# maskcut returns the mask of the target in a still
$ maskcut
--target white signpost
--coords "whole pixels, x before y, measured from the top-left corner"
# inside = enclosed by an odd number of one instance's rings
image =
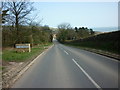
[[[15,46],[18,52],[31,52],[30,44],[16,44]]]

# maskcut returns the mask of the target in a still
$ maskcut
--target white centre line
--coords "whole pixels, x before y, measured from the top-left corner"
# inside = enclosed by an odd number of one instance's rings
[[[96,87],[97,88],[101,90],[102,90],[100,86],[93,80],[83,68],[74,60],[76,59],[72,59],[73,61],[82,71],[88,78]]]
[[[67,51],[66,53],[65,49],[64,52],[68,55],[69,55]]]

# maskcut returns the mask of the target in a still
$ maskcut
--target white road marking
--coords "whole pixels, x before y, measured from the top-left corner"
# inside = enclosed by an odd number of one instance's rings
[[[73,61],[82,71],[88,78],[96,87],[97,88],[101,90],[102,90],[100,86],[93,80],[83,68],[74,60],[76,59],[72,59]]]
[[[68,55],[69,55],[67,51],[66,53],[65,49],[64,52]]]

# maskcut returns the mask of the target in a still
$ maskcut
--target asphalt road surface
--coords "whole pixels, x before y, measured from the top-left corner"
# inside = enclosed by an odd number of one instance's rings
[[[13,86],[12,88],[118,88],[118,64],[119,62],[114,59],[110,58],[100,55],[94,53],[79,49],[71,47],[66,46],[61,44],[56,41],[54,41],[54,46],[51,48],[37,59],[37,60],[22,76]]]

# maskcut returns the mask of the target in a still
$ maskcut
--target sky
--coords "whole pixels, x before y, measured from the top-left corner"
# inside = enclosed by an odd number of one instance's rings
[[[90,28],[97,27],[117,27],[118,25],[118,3],[116,2],[34,2],[33,5],[36,9],[31,15],[31,18],[35,17],[37,14],[36,21],[40,22],[39,21],[42,19],[43,19],[41,23],[43,25],[49,25],[51,27],[57,27],[59,24],[64,23],[70,23],[72,27],[86,27]]]

